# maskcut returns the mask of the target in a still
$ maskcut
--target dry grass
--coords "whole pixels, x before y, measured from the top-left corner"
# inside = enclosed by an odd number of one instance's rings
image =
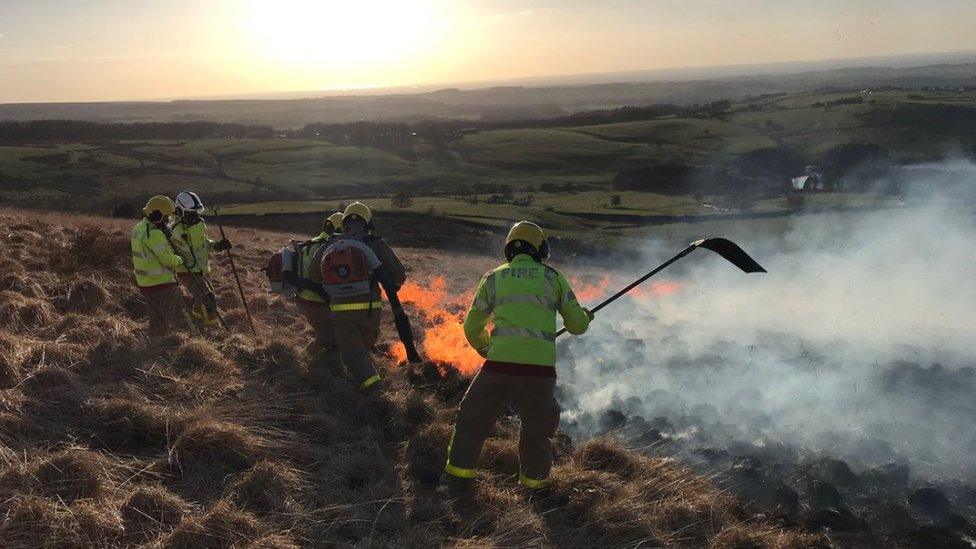
[[[466,386],[464,379],[440,379],[434,367],[384,366],[386,392],[365,398],[338,373],[310,366],[302,352],[310,333],[290,302],[264,293],[261,270],[267,251],[277,248],[287,235],[245,230],[229,231],[260,335],[252,337],[223,257],[216,259],[216,294],[231,330],[195,337],[176,335],[151,346],[144,335],[144,306],[131,281],[128,247],[129,221],[0,211],[0,381],[0,539],[4,547],[110,547],[140,544],[151,547],[435,546],[635,546],[792,547],[818,544],[819,539],[751,517],[735,500],[673,461],[648,457],[604,439],[576,445],[560,438],[552,490],[545,494],[527,494],[517,486],[517,425],[505,420],[485,446],[484,473],[470,509],[449,503],[439,481],[456,406]],[[416,269],[436,269],[424,251],[404,250],[405,261]],[[395,335],[387,318],[380,348],[388,348]],[[473,278],[483,266],[469,258]]]
[[[189,505],[180,498],[162,487],[156,486],[147,486],[138,488],[129,495],[121,505],[119,512],[129,542],[141,542],[153,539],[177,526],[189,512]]]

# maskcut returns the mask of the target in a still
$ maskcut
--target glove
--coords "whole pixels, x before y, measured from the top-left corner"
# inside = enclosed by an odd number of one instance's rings
[[[595,317],[595,313],[593,312],[589,309],[584,308],[584,310],[590,321],[593,321]]]
[[[224,238],[214,244],[214,251],[223,251],[232,249],[232,244],[228,239]]]

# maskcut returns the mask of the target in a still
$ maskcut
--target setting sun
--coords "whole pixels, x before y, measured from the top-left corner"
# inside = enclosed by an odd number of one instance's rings
[[[436,0],[401,2],[394,0],[370,0],[357,2],[303,0],[250,0],[246,5],[243,42],[258,58],[302,67],[307,70],[337,70],[354,69],[365,64],[377,66],[396,63],[425,52],[436,40],[444,25],[443,14]]]

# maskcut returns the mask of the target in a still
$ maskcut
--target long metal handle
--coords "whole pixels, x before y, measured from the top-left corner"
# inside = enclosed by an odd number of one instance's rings
[[[241,282],[230,249],[226,249],[227,255],[232,272],[239,290],[245,312],[248,319],[250,328],[252,335],[256,335],[256,331]],[[226,236],[222,225],[219,221],[219,210],[214,206],[214,215],[222,240],[226,240]]]
[[[678,260],[687,255],[699,247],[703,241],[701,240],[693,243],[673,257],[653,270],[642,276],[625,287],[590,310],[592,314],[597,312],[630,291],[637,286],[666,268]],[[556,338],[566,332],[566,328],[562,327],[556,334]]]

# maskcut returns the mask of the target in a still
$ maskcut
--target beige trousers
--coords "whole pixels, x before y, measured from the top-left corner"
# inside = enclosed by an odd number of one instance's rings
[[[360,388],[366,389],[378,382],[379,378],[371,357],[371,353],[379,337],[379,331],[382,311],[377,309],[372,311],[366,310],[342,311],[332,312],[335,340],[338,347],[341,359],[349,373]]]
[[[301,300],[296,300],[296,304],[299,311],[308,322],[314,333],[314,339],[307,349],[309,354],[315,361],[323,357],[325,353],[336,347],[336,340],[334,327],[333,316],[327,304],[312,303]]]

